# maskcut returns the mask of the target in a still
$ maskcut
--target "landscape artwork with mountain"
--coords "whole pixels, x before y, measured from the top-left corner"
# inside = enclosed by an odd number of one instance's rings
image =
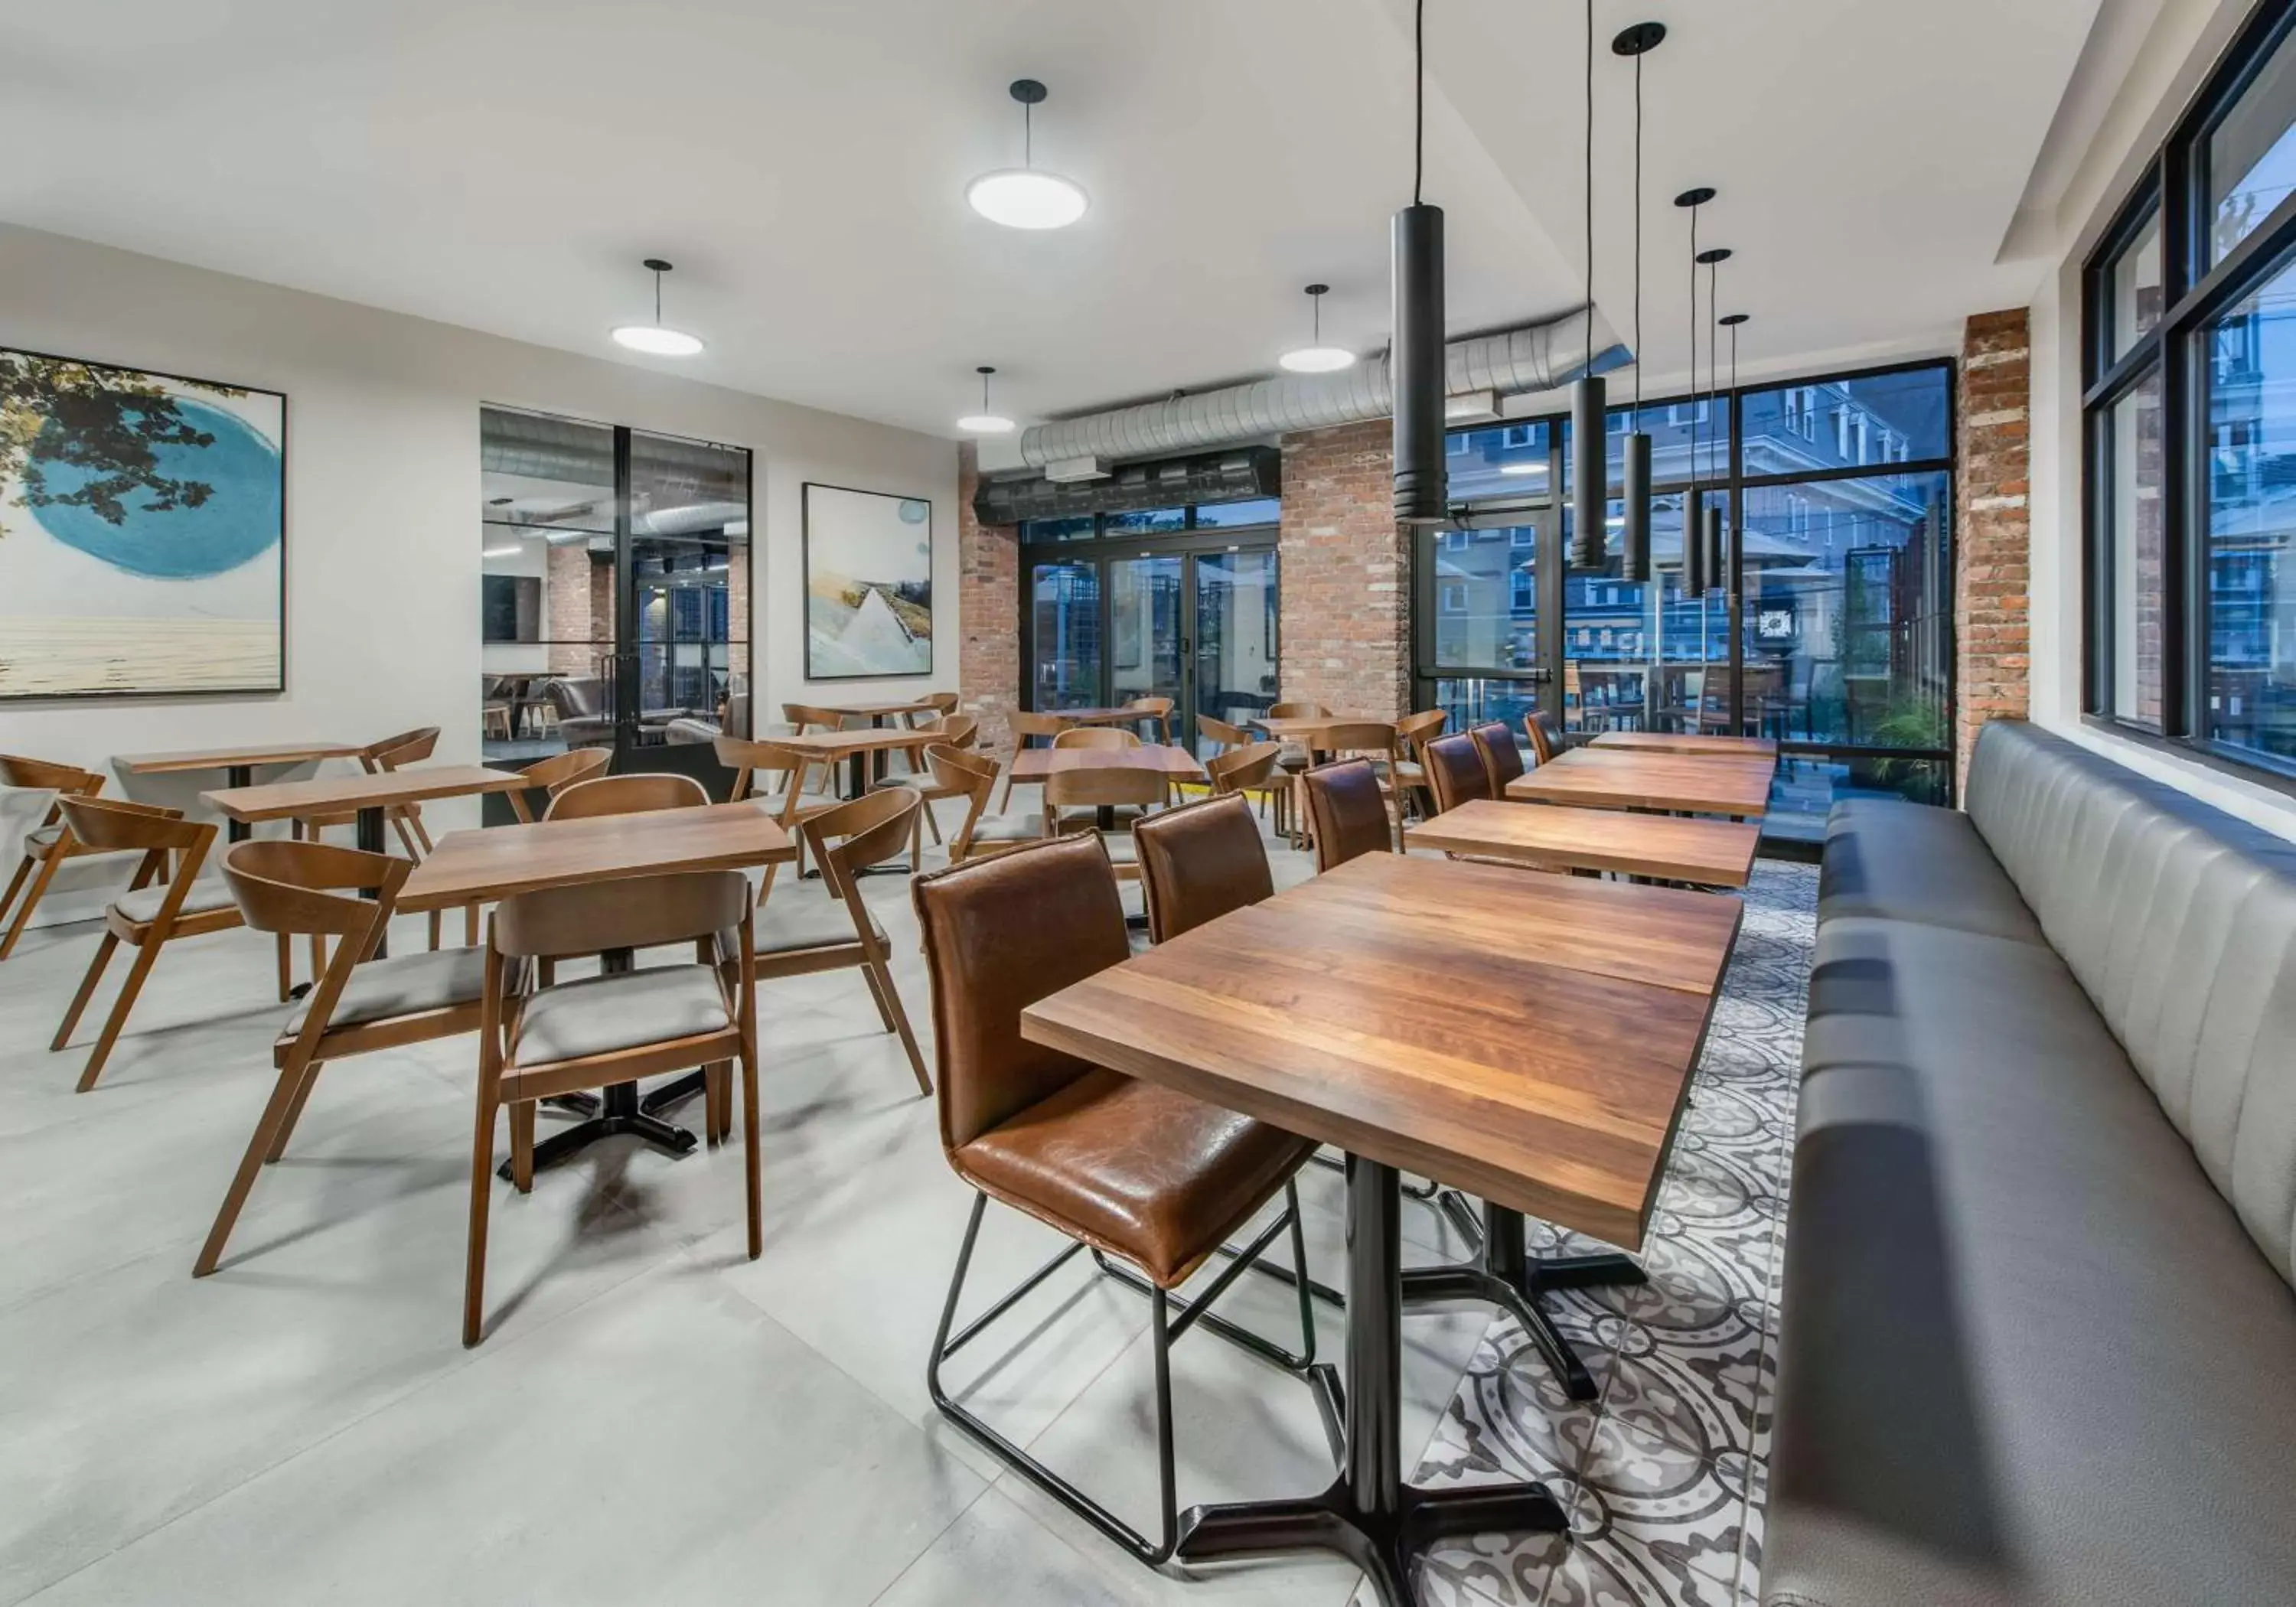
[[[283,532],[285,398],[278,393],[0,348],[0,698],[276,692],[283,687]]]
[[[932,670],[932,509],[928,500],[807,482],[803,487],[808,680],[826,680],[925,675]]]

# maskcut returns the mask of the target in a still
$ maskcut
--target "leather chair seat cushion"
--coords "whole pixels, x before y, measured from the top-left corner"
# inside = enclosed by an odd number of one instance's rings
[[[1311,1142],[1159,1085],[1095,1067],[1051,1095],[953,1152],[951,1159],[958,1172],[986,1192],[1134,1264],[1162,1288],[1178,1284],[1271,1197],[1314,1151]]]
[[[2296,1527],[2285,1519],[2286,1464],[2296,1433],[2296,1305],[2060,959],[2044,945],[1929,924],[1853,918],[1829,922],[1820,933],[1786,1236],[1779,1382],[1762,1595],[1769,1603],[2116,1603],[2296,1600]]]
[[[1853,799],[1836,806],[1830,817],[1819,890],[1820,921],[1864,916],[1910,919],[2038,944],[2045,940],[2040,926],[1967,816],[1948,809],[1890,799]]]
[[[720,1030],[730,1024],[716,972],[708,965],[690,963],[586,978],[542,988],[527,999],[511,1064],[523,1068],[607,1054]]]
[[[354,967],[329,1019],[330,1028],[373,1022],[477,1002],[483,996],[486,953],[483,948],[449,948],[366,960]],[[290,1035],[299,1032],[308,1016],[308,996],[288,1020],[285,1030]]]
[[[815,948],[857,944],[856,925],[844,903],[833,899],[793,897],[785,901],[772,901],[758,914],[754,922],[754,952],[759,955],[790,954]],[[882,945],[888,941],[883,929],[872,912],[868,918],[873,937]]]
[[[121,894],[111,906],[123,919],[140,926],[157,918],[161,906],[172,890],[169,885],[156,883]],[[235,901],[227,884],[218,876],[201,876],[193,882],[177,913],[177,918],[234,907]]]
[[[1008,813],[1004,814],[984,814],[975,823],[972,836],[973,844],[1026,842],[1043,838],[1046,834],[1046,822],[1043,814]]]

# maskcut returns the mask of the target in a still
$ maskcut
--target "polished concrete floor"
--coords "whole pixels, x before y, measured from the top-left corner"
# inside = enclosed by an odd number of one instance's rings
[[[474,1044],[467,1038],[345,1062],[325,1073],[286,1158],[263,1174],[218,1273],[195,1283],[189,1267],[270,1085],[269,1045],[280,1021],[268,939],[234,931],[169,947],[95,1092],[71,1091],[85,1048],[51,1054],[46,1044],[97,939],[88,923],[32,931],[0,979],[0,1603],[1139,1603],[1201,1598],[1251,1607],[1351,1602],[1358,1582],[1337,1559],[1267,1561],[1192,1575],[1143,1570],[939,1420],[925,1395],[923,1361],[970,1200],[940,1157],[934,1114],[850,972],[762,987],[766,1253],[745,1259],[739,1147],[672,1159],[616,1139],[493,1202],[487,1342],[465,1351],[459,1325]],[[948,1380],[978,1411],[1144,1528],[1154,1488],[1145,1302],[1074,1266],[951,1365]],[[1315,1488],[1329,1479],[1328,1454],[1306,1389],[1203,1332],[1174,1350],[1182,1504]],[[1406,1445],[1430,1447],[1423,1478],[1494,1476],[1517,1467],[1488,1420],[1542,1409],[1502,1386],[1538,1367],[1478,1306],[1408,1317]],[[1478,1603],[1575,1599],[1570,1580],[1601,1561],[1611,1529],[1570,1542],[1479,1542],[1425,1570],[1425,1600]],[[1759,1505],[1745,1453],[1737,1454],[1732,1566],[1681,1589],[1627,1578],[1585,1600],[1748,1599]],[[1045,1228],[992,1207],[972,1287],[984,1296],[1017,1280],[1060,1242]],[[893,936],[899,987],[922,1037],[930,1013],[904,879],[877,879],[865,893]],[[1337,1174],[1309,1168],[1310,1259],[1333,1280],[1341,1268]],[[1223,1308],[1275,1335],[1297,1316],[1271,1280],[1245,1278]],[[1407,1259],[1456,1253],[1434,1212],[1406,1207]],[[1632,1304],[1587,1329],[1611,1391]],[[1543,1467],[1581,1510],[1578,1465]],[[773,902],[825,897],[783,875]],[[1304,860],[1278,849],[1280,882],[1306,875]],[[420,922],[401,920],[394,942],[420,943]]]

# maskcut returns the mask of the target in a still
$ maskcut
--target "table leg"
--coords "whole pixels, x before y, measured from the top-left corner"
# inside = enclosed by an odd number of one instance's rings
[[[1452,1266],[1408,1269],[1402,1275],[1403,1298],[1409,1303],[1480,1300],[1502,1306],[1525,1329],[1574,1400],[1593,1400],[1598,1388],[1573,1349],[1537,1302],[1541,1294],[1556,1289],[1642,1284],[1648,1275],[1630,1257],[1616,1252],[1566,1257],[1536,1258],[1527,1253],[1525,1223],[1521,1212],[1485,1203],[1481,1250],[1474,1260]]]
[[[1436,1538],[1464,1533],[1527,1531],[1563,1532],[1568,1518],[1549,1491],[1534,1482],[1435,1491],[1414,1488],[1403,1480],[1400,1436],[1402,1271],[1400,1267],[1398,1175],[1393,1168],[1351,1155],[1348,1160],[1347,1230],[1349,1268],[1345,1465],[1336,1481],[1318,1496],[1193,1507],[1184,1516],[1177,1555],[1185,1562],[1303,1548],[1335,1551],[1363,1570],[1386,1607],[1411,1607],[1410,1576],[1414,1557]]]
[[[385,810],[382,807],[360,808],[356,816],[357,848],[363,852],[380,855],[386,853],[384,837]],[[378,935],[373,958],[386,957],[388,954],[388,928]],[[362,895],[371,899],[379,897],[379,890],[371,888]]]
[[[611,1085],[604,1091],[603,1114],[555,1134],[534,1145],[534,1165],[537,1170],[557,1164],[601,1139],[624,1134],[636,1136],[676,1156],[694,1149],[697,1140],[691,1131],[661,1120],[643,1111],[636,1082]],[[632,950],[615,948],[601,955],[602,971],[607,974],[623,974],[636,968]],[[497,1175],[506,1181],[513,1180],[512,1163],[506,1160],[497,1168]]]
[[[243,788],[252,784],[253,766],[250,765],[234,765],[226,767],[226,784],[233,789]],[[226,820],[226,842],[236,842],[248,840],[251,834],[251,826],[246,822],[235,818]]]

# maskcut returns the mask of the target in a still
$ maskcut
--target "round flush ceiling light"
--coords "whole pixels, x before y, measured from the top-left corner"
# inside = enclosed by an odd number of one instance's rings
[[[1351,366],[1356,360],[1355,354],[1344,348],[1322,345],[1320,338],[1320,299],[1330,291],[1327,284],[1316,283],[1304,287],[1314,308],[1313,336],[1310,345],[1283,353],[1278,360],[1285,370],[1296,373],[1317,373],[1335,372]]]
[[[1042,82],[1023,78],[1010,85],[1011,96],[1022,104],[1024,114],[1024,162],[1021,168],[994,170],[973,180],[966,190],[967,201],[977,213],[1001,225],[1027,230],[1061,229],[1079,220],[1090,205],[1084,188],[1066,177],[1033,168],[1032,108],[1045,100],[1048,93]]]
[[[982,365],[976,370],[981,377],[981,407],[980,412],[961,417],[956,422],[958,428],[971,433],[986,435],[1010,433],[1015,427],[1014,421],[992,411],[989,405],[988,381],[996,371],[993,366]]]
[[[703,351],[703,341],[693,335],[661,324],[661,275],[672,270],[672,264],[660,258],[647,258],[643,265],[655,275],[655,316],[653,324],[619,326],[611,331],[611,338],[623,347],[646,354],[672,357],[690,357]]]

